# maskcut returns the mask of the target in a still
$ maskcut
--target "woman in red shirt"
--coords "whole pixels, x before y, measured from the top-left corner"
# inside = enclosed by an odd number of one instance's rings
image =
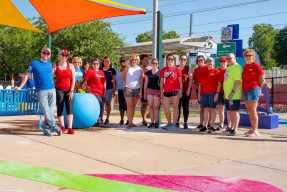
[[[75,69],[73,64],[71,64],[67,61],[68,59],[69,53],[66,49],[60,51],[60,61],[53,66],[53,71],[56,77],[55,85],[56,91],[56,95],[57,115],[63,134],[66,130],[64,123],[64,118],[63,114],[64,104],[65,102],[67,116],[68,128],[68,134],[74,134],[74,132],[72,128],[73,118],[73,105],[74,97],[75,75]]]
[[[211,133],[212,131],[215,132],[215,128],[214,128],[216,116],[216,107],[221,84],[222,83],[218,82],[218,78],[219,70],[215,68],[214,67],[214,59],[210,56],[207,60],[207,66],[208,66],[207,70],[204,70],[199,80],[198,96],[198,100],[201,101],[201,106],[204,110],[204,116],[203,127],[198,131],[202,132],[206,132],[207,128],[208,127],[208,132]],[[209,115],[211,118],[211,128],[206,125],[208,125]]]
[[[259,136],[258,127],[258,122],[257,107],[259,98],[261,94],[261,88],[263,87],[264,83],[264,75],[263,71],[261,67],[258,63],[255,62],[255,51],[251,49],[247,49],[244,53],[243,55],[246,62],[244,66],[244,70],[242,74],[242,86],[243,88],[245,105],[248,111],[251,124],[251,130],[250,130],[244,134],[249,137],[255,136]]]
[[[175,58],[172,54],[168,54],[166,58],[167,63],[166,67],[162,68],[160,76],[161,77],[160,86],[161,94],[161,98],[163,101],[163,105],[168,124],[164,127],[163,128],[167,130],[172,130],[177,129],[176,124],[178,117],[179,112],[178,111],[178,105],[179,101],[182,96],[182,74],[180,69],[174,65]],[[171,101],[173,104],[173,123],[171,123],[171,114],[169,108]]]
[[[100,67],[100,63],[101,63],[100,59],[96,58],[95,58],[91,60],[92,64],[92,69],[87,70],[84,77],[85,81],[86,83],[87,81],[87,87],[88,85],[91,89],[92,94],[94,94],[98,100],[100,105],[100,111],[102,114],[102,103],[105,93],[105,86],[106,80],[105,75],[103,71],[99,69]],[[101,115],[100,113],[97,123],[97,125],[101,125],[102,124]]]

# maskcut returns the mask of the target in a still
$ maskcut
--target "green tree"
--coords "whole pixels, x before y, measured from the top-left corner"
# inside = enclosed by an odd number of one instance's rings
[[[145,32],[140,34],[136,37],[136,41],[137,43],[146,42],[152,41],[153,32],[151,31],[147,31]],[[172,39],[181,37],[175,32],[177,31],[171,31],[167,32],[163,31],[163,37],[164,41],[166,39]]]
[[[287,26],[280,30],[279,31],[275,38],[276,40],[274,48],[276,57],[276,61],[278,62],[279,66],[282,66],[283,64],[287,64],[287,31]]]
[[[267,24],[257,24],[253,26],[254,34],[253,32],[252,37],[250,37],[248,42],[249,48],[256,49],[258,52],[263,68],[268,69],[272,67],[277,66],[275,59],[274,48],[275,40],[276,34],[277,36],[278,31],[271,26],[273,25]]]
[[[94,21],[70,27],[56,32],[52,34],[52,55],[51,62],[57,62],[59,58],[59,51],[62,49],[66,49],[70,51],[69,61],[75,56],[80,56],[85,61],[91,61],[92,58],[97,57],[101,59],[106,56],[110,56],[115,68],[118,66],[119,54],[115,51],[117,47],[123,47],[123,41],[116,33],[112,31],[109,23],[101,21]],[[41,29],[45,33],[38,33],[26,30],[8,27],[0,26],[0,79],[10,79],[10,76],[13,74],[17,80],[19,73],[23,73],[27,71],[28,66],[32,60],[39,59],[40,57],[40,52],[43,47],[47,46],[48,39],[47,26],[42,18],[38,17],[30,20],[37,28]]]

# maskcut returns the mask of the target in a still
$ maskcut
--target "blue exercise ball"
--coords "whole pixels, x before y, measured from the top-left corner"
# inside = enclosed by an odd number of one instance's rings
[[[74,94],[73,113],[73,123],[72,128],[76,128],[80,129],[84,128],[88,128],[95,124],[100,114],[100,107],[99,103],[97,99],[93,94],[89,93],[76,93]],[[65,125],[67,126],[66,110],[64,108],[64,113]]]

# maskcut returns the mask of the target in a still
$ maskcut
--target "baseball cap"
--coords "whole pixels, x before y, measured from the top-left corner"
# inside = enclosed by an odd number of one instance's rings
[[[221,58],[220,56],[220,61],[222,61],[226,62],[227,61],[226,57],[222,56]]]
[[[209,57],[206,59],[206,61],[211,60],[209,61],[213,61],[215,60],[211,57]]]
[[[51,52],[50,48],[46,47],[42,49],[42,52],[47,52],[51,53]]]
[[[64,55],[68,56],[69,55],[69,51],[65,49],[63,49],[62,51],[61,49],[60,55]]]

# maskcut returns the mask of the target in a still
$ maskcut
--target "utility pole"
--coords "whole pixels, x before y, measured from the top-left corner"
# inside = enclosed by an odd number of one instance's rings
[[[158,4],[158,0],[153,0],[153,41],[152,46],[153,44],[152,49],[152,57],[155,58],[157,57],[157,37],[158,39],[157,34],[157,20]]]
[[[190,30],[189,35],[191,38],[192,34],[192,30],[193,20],[193,16],[191,12],[190,17]]]

